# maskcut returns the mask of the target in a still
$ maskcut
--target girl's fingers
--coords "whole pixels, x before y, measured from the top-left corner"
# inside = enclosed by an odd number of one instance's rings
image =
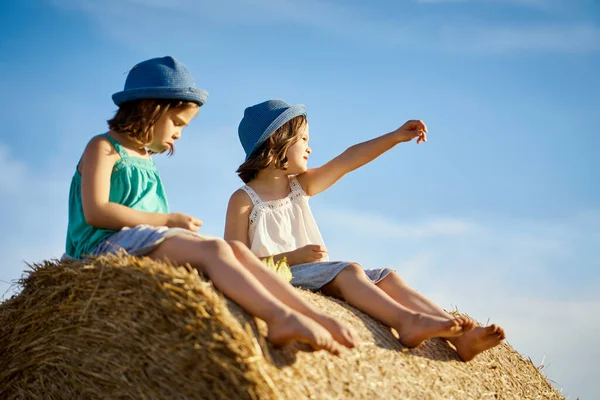
[[[409,120],[405,125],[406,128],[411,129],[427,131],[427,128],[425,124],[422,120]]]
[[[427,131],[427,128],[425,124],[422,120],[416,120],[415,123],[418,127],[417,129],[424,130],[422,131]]]

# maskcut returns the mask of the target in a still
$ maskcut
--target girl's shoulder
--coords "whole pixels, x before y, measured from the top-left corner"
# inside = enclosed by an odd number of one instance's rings
[[[91,156],[95,158],[98,156],[107,156],[117,158],[119,158],[119,154],[117,150],[114,146],[112,142],[103,134],[92,137],[87,144],[82,157]]]
[[[151,159],[144,147],[142,150],[129,147],[122,142],[122,140],[116,138],[108,133],[96,135],[89,141],[86,149],[89,148],[103,151],[108,155],[119,155],[122,159],[128,158],[146,160],[151,160]]]
[[[88,142],[77,165],[77,171],[81,174],[83,166],[89,167],[90,166],[94,167],[103,164],[113,164],[118,161],[120,157],[119,154],[110,141],[103,135],[98,135],[91,138]]]
[[[244,208],[248,208],[248,209],[252,208],[253,204],[252,200],[249,195],[247,191],[245,190],[246,186],[238,189],[231,195],[229,202],[229,208],[237,208],[239,209]]]
[[[113,147],[111,141],[108,139],[106,134],[101,134],[94,136],[88,141],[86,149],[87,148],[111,148]]]
[[[302,175],[302,174],[298,175],[292,175],[288,176],[290,188],[291,192],[294,193],[298,194],[302,196],[308,196],[306,191],[298,177]]]

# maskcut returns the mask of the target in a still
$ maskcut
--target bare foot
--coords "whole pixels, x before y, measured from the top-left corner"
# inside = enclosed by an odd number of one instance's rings
[[[349,348],[353,348],[360,343],[360,339],[354,329],[347,325],[340,322],[336,319],[324,314],[317,313],[317,314],[311,317],[328,330],[336,341]]]
[[[460,358],[466,362],[471,360],[480,353],[496,346],[502,342],[506,337],[503,329],[495,324],[485,327],[477,327],[473,330],[451,340],[455,347]]]
[[[471,331],[477,327],[477,323],[471,319],[467,317],[459,317],[461,318],[465,320],[466,320],[462,325],[463,330],[463,334]]]
[[[395,328],[398,332],[400,342],[405,346],[411,348],[417,347],[422,342],[430,338],[437,337],[450,338],[462,335],[465,330],[472,329],[472,321],[468,318],[464,317],[460,317],[449,319],[419,313],[415,313],[412,317],[410,321],[403,320],[399,328]]]
[[[316,350],[324,349],[333,354],[337,355],[340,351],[340,346],[326,329],[313,320],[297,312],[291,312],[273,321],[267,322],[268,330],[268,334],[267,339],[276,346],[282,346],[293,341],[298,341],[310,344]]]

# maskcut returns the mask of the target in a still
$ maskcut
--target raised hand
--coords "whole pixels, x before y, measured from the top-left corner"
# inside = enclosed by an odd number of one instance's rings
[[[204,223],[200,220],[188,215],[180,213],[169,213],[168,215],[167,226],[172,228],[175,227],[183,228],[189,230],[196,233],[203,224]]]
[[[424,122],[420,120],[409,120],[399,128],[395,132],[401,142],[406,142],[410,141],[416,137],[417,139],[417,144],[427,141],[426,132],[427,132],[427,128]]]

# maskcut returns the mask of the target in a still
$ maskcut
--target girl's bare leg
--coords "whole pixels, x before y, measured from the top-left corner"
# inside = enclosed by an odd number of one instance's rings
[[[286,282],[273,272],[265,268],[262,263],[242,242],[236,241],[228,241],[232,248],[237,258],[271,293],[274,296],[283,303],[306,316],[315,320],[330,331],[330,332],[337,341],[346,346],[352,348],[358,343],[358,336],[353,329],[341,323],[335,319],[327,315],[316,310],[305,301],[290,284]]]
[[[410,310],[397,302],[382,290],[372,283],[365,274],[362,268],[356,264],[350,264],[335,277],[333,281],[322,288],[323,293],[342,298],[355,307],[393,328],[398,332],[401,343],[408,347],[416,347],[424,340],[434,337],[454,337],[462,334],[464,327],[468,327],[470,320],[466,318],[442,318]]]
[[[447,319],[453,319],[453,317],[427,298],[413,289],[404,282],[397,273],[393,272],[386,276],[383,280],[377,283],[377,286],[397,302],[407,308],[415,311]],[[448,339],[456,348],[459,355],[463,361],[470,361],[478,354],[499,344],[505,339],[505,333],[502,328],[494,324],[485,327],[477,326],[471,320],[470,327],[465,327],[465,333],[461,336]]]
[[[315,349],[324,349],[337,355],[341,349],[326,329],[313,320],[291,309],[276,298],[248,271],[242,266],[235,256],[231,247],[224,240],[205,240],[200,237],[191,235],[179,235],[166,240],[155,250],[149,254],[150,258],[161,260],[168,260],[177,264],[188,263],[199,270],[207,274],[217,288],[251,314],[260,318],[265,321],[268,327],[268,335],[267,339],[276,345],[282,345],[294,340],[302,341],[308,343]]]

